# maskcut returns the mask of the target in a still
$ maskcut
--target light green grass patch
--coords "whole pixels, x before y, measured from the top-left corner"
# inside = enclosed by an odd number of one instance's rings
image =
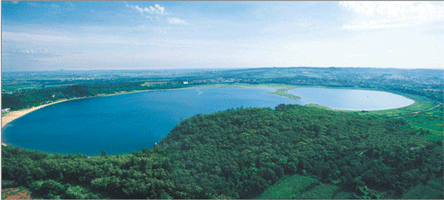
[[[296,174],[297,175],[290,176],[280,180],[263,192],[257,199],[292,199],[308,188],[319,183],[317,180],[309,177]]]
[[[294,197],[294,198],[299,199],[332,199],[334,196],[335,192],[339,190],[340,188],[339,186],[328,184],[321,184],[317,186]]]
[[[412,123],[411,125],[413,126],[422,128],[426,130],[434,131],[438,132],[442,132],[444,129],[443,127],[434,125],[426,124]]]

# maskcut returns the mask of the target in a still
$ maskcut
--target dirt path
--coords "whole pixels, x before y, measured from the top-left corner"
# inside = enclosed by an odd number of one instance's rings
[[[23,190],[20,188],[5,188],[7,189],[2,189],[2,199],[31,199],[31,192],[27,190]]]

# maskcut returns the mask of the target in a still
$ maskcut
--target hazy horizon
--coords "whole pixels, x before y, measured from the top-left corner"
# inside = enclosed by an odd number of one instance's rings
[[[330,67],[420,69],[443,69],[444,60],[440,59],[444,53],[444,41],[442,35],[444,28],[444,2],[187,2],[118,1],[104,2],[78,2],[2,1],[2,71],[102,70],[208,69],[234,69],[287,67]]]
[[[155,68],[151,69],[147,68],[131,69],[117,69],[119,68],[113,69],[62,69],[40,70],[15,70],[17,71],[9,70],[3,70],[2,68],[2,72],[42,72],[49,71],[47,72],[62,71],[144,71],[144,70],[148,71],[153,70],[151,71],[162,70],[201,70],[203,71],[208,70],[206,71],[213,70],[221,70],[219,71],[228,70],[235,70],[252,69],[256,69],[279,68],[283,68],[281,69],[288,68],[337,68],[360,69],[382,69],[391,70],[389,69],[396,70],[439,70],[444,71],[444,69],[440,68],[389,68],[367,67],[338,67],[334,66],[328,67],[304,66],[294,66],[288,67],[284,66],[286,67],[256,67],[234,68]]]

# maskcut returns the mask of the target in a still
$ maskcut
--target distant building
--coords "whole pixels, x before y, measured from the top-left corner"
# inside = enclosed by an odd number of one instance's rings
[[[10,108],[6,108],[1,110],[2,113],[6,113],[10,111]]]
[[[184,84],[188,84],[188,82],[186,81],[184,82],[182,83]]]

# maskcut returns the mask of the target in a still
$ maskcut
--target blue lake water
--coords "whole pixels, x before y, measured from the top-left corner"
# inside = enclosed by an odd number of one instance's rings
[[[361,91],[355,94],[356,90],[336,90],[308,88],[291,90],[289,92],[302,97],[302,101],[295,101],[282,96],[267,94],[275,89],[267,88],[207,88],[203,89],[193,89],[158,91],[151,91],[121,95],[75,100],[51,105],[28,114],[6,125],[2,130],[3,141],[9,145],[16,146],[32,150],[39,150],[47,152],[58,152],[64,154],[70,152],[74,154],[79,153],[90,155],[99,155],[102,150],[110,154],[128,153],[134,150],[139,152],[143,147],[152,148],[153,144],[159,141],[169,133],[180,120],[198,114],[205,114],[240,107],[274,107],[281,103],[290,104],[298,104],[315,103],[337,109],[348,109],[367,110],[384,109],[409,105],[412,101],[401,96],[388,93],[382,93],[371,91]],[[373,103],[365,100],[374,100],[379,97],[378,103]]]
[[[336,89],[314,88],[298,88],[287,91],[289,93],[301,97],[300,103],[305,104],[311,103],[320,105],[328,107],[333,109],[346,110],[380,110],[397,108],[407,106],[415,102],[414,101],[405,97],[391,93],[378,91],[361,90],[343,89]]]
[[[12,122],[3,128],[3,138],[5,143],[14,146],[18,146],[28,149],[48,152],[73,153],[80,153],[90,155],[98,155],[103,150],[109,154],[119,154],[123,152],[140,151],[145,147],[150,148],[168,134],[180,120],[198,114],[205,114],[240,107],[274,107],[281,103],[297,103],[297,101],[267,93],[274,90],[270,88],[246,88],[242,89],[226,88],[210,88],[206,89],[193,89],[158,91],[152,91],[112,96],[77,100],[51,105],[28,114]]]

